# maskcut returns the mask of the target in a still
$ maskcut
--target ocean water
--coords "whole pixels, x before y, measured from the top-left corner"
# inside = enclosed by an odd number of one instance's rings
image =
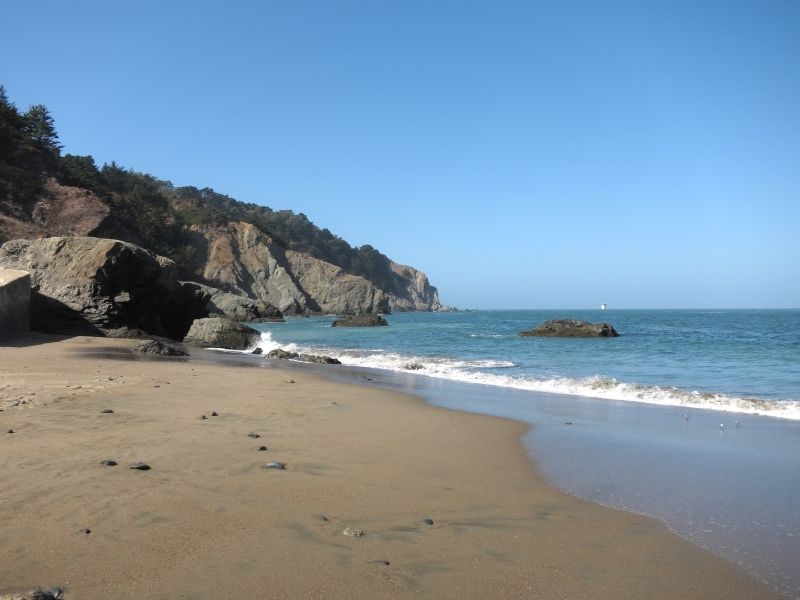
[[[485,311],[446,313],[403,313],[389,316],[390,326],[371,328],[330,328],[333,317],[295,318],[281,324],[257,325],[265,333],[262,347],[267,350],[277,347],[335,356],[348,365],[409,372],[441,379],[526,390],[597,398],[755,414],[800,421],[800,310],[627,310],[539,311]],[[554,317],[610,322],[621,335],[617,338],[584,339],[520,338],[518,333]]]
[[[522,439],[538,469],[552,485],[592,501],[659,519],[681,536],[744,567],[788,598],[800,598],[800,310],[592,310],[584,311],[482,311],[437,314],[407,313],[388,316],[390,327],[330,328],[333,317],[295,318],[283,323],[254,324],[262,333],[261,347],[266,351],[276,348],[335,356],[351,368],[308,367],[338,379],[387,387],[417,395],[434,405],[516,419],[531,424],[533,430]],[[519,338],[518,333],[552,317],[611,322],[621,335],[617,338],[601,339]]]

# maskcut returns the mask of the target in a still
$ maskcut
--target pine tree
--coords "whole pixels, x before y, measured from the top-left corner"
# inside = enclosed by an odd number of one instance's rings
[[[54,120],[46,106],[40,104],[30,106],[27,112],[23,115],[23,119],[25,132],[33,142],[43,150],[49,150],[58,156],[61,146],[58,140],[58,135],[55,129]]]

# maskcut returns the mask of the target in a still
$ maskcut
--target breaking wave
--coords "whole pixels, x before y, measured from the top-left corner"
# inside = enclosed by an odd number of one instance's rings
[[[731,412],[755,414],[800,421],[800,400],[772,400],[750,397],[741,397],[721,393],[693,391],[669,386],[661,386],[624,382],[599,375],[581,378],[559,377],[530,377],[499,373],[493,371],[516,368],[512,361],[415,356],[381,350],[363,350],[281,344],[273,340],[269,332],[263,332],[260,346],[265,354],[277,348],[300,353],[323,354],[339,359],[344,365],[417,374],[439,379],[547,393],[573,395],[613,400]]]

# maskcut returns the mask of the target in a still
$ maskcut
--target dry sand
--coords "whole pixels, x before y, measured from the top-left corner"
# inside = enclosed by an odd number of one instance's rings
[[[516,422],[432,408],[409,395],[338,383],[296,369],[233,367],[172,359],[119,360],[87,351],[108,347],[126,351],[134,342],[93,338],[57,338],[38,336],[0,346],[0,531],[0,594],[62,585],[65,599],[388,598],[535,598],[750,599],[774,597],[769,589],[728,563],[680,539],[653,520],[587,503],[548,487],[536,473],[519,440],[526,427]],[[269,460],[287,463],[286,470],[261,469]],[[150,471],[130,470],[129,463],[148,462]],[[360,538],[343,535],[345,528],[364,531]],[[117,466],[100,465],[105,458],[119,462]]]

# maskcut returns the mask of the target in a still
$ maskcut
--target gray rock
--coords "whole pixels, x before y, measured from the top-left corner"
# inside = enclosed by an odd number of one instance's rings
[[[129,469],[144,471],[150,470],[151,468],[148,464],[140,462],[136,462],[138,463],[133,463],[129,465]]]
[[[100,464],[107,466],[116,466],[118,465],[117,461],[116,461],[112,459],[108,459],[100,461]]]
[[[332,327],[361,327],[384,326],[388,326],[388,322],[384,318],[377,314],[362,314],[360,315],[352,315],[346,316],[341,319],[334,320],[332,323]]]
[[[532,330],[520,332],[519,336],[526,337],[615,337],[619,336],[615,329],[609,323],[592,323],[585,321],[570,319],[563,319],[559,320],[549,320],[540,324]]]
[[[260,332],[229,319],[218,317],[207,318],[195,319],[184,339],[184,343],[213,347],[241,350],[250,348],[257,344],[260,339]]]
[[[327,356],[319,355],[300,354],[293,352],[286,351],[282,349],[276,349],[269,352],[266,356],[273,359],[283,359],[287,360],[291,359],[305,362],[323,364],[341,364],[341,361],[335,358]],[[294,381],[287,381],[287,383],[294,383]]]
[[[426,518],[422,520],[422,523],[426,525],[431,526],[435,523],[434,522],[431,518]]]
[[[299,355],[298,353],[286,351],[282,349],[275,349],[267,353],[266,357],[273,359],[296,359]]]
[[[114,413],[113,409],[103,409],[102,411],[101,409],[101,414],[112,414]]]
[[[205,308],[200,299],[187,292],[177,280],[174,262],[135,245],[116,240],[86,237],[56,237],[34,240],[19,239],[8,241],[0,247],[0,266],[28,270],[31,275],[31,329],[55,333],[103,335],[117,337],[140,337],[143,332],[173,339],[182,339],[194,318],[206,315]]]
[[[238,293],[233,293],[209,286],[193,282],[180,282],[184,285],[192,287],[198,295],[202,294],[206,301],[205,308],[209,316],[223,316],[239,322],[283,322],[283,316],[279,309],[267,301],[249,297],[242,292]]]
[[[342,364],[340,360],[332,357],[320,355],[315,355],[301,354],[297,356],[297,360],[305,362],[315,363],[320,364],[335,364],[337,365]]]
[[[169,346],[157,340],[145,340],[135,345],[135,350],[141,353],[160,356],[187,356],[189,355],[185,352]]]

